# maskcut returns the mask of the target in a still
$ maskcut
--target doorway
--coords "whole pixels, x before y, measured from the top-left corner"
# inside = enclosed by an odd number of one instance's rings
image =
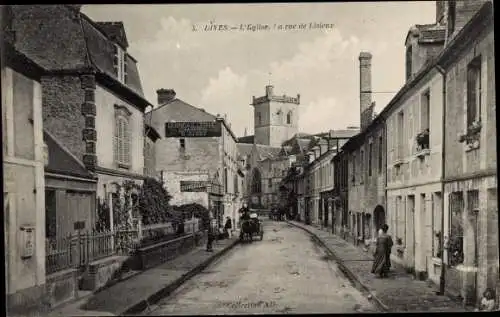
[[[408,195],[407,200],[407,247],[409,247],[408,253],[409,257],[408,262],[408,266],[413,269],[415,268],[415,195]]]
[[[383,206],[379,205],[377,205],[374,210],[374,220],[375,230],[379,231],[378,230],[382,227],[381,226],[386,223],[386,219],[385,210]]]

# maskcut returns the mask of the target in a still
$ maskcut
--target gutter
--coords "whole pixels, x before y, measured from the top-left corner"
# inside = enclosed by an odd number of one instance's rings
[[[445,131],[446,105],[446,73],[444,69],[440,66],[436,64],[436,68],[440,74],[441,72],[443,85],[442,90],[442,129],[441,128],[442,136],[441,163],[441,191],[442,195],[441,210],[441,270],[440,278],[439,289],[438,295],[445,295],[445,273],[446,269],[445,256],[445,250],[447,250],[446,241],[448,235],[445,235],[444,231],[445,231],[444,223],[445,219],[444,195],[445,188],[444,184],[445,172],[445,145],[446,137]]]

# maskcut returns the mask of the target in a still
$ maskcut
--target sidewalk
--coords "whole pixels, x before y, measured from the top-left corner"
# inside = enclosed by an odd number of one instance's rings
[[[155,302],[169,294],[187,280],[204,269],[212,262],[234,246],[238,241],[236,236],[231,239],[227,239],[214,242],[214,252],[206,252],[206,245],[200,246],[186,254],[180,256],[157,267],[150,269],[101,291],[58,308],[48,313],[47,316],[115,316],[129,314],[136,314],[147,308]]]
[[[338,264],[340,269],[346,274],[348,278],[364,291],[369,293],[374,301],[383,309],[388,312],[449,312],[453,311],[458,312],[473,311],[473,308],[465,307],[460,303],[446,296],[441,296],[434,294],[438,287],[429,282],[416,280],[400,266],[392,267],[389,277],[385,279],[380,279],[371,273],[371,269],[373,257],[368,253],[326,230],[294,221],[288,221],[288,223],[297,227],[301,228],[314,236],[331,252],[334,259]]]

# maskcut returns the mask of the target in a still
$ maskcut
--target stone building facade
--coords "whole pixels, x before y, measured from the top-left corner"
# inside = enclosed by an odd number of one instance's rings
[[[361,128],[359,133],[348,140],[342,147],[342,152],[336,162],[344,167],[347,159],[348,176],[347,184],[342,182],[346,180],[340,169],[336,172],[339,185],[338,195],[340,207],[347,205],[347,211],[343,209],[342,221],[348,228],[348,238],[355,244],[361,244],[374,238],[378,229],[385,221],[386,206],[385,187],[385,146],[386,138],[384,117],[380,115],[375,118],[374,110],[375,104],[372,100],[371,65],[372,55],[368,52],[361,52],[359,56],[360,78],[360,116]]]
[[[283,142],[291,138],[298,133],[298,107],[300,103],[300,94],[296,97],[282,96],[278,96],[274,94],[274,88],[271,84],[266,87],[266,95],[258,98],[253,97],[252,104],[254,108],[254,129],[255,133],[254,138],[255,143],[265,145],[276,147],[280,147]]]
[[[241,206],[241,197],[242,193],[240,189],[244,174],[242,170],[236,144],[237,139],[225,119],[211,114],[200,108],[195,107],[177,98],[174,89],[158,89],[158,106],[146,114],[145,121],[160,133],[161,138],[155,143],[155,160],[157,173],[163,173],[163,179],[167,182],[167,175],[174,175],[179,182],[191,180],[194,176],[205,177],[217,186],[222,186],[223,192],[210,194],[209,208],[214,210],[217,218],[221,224],[225,216],[229,216],[233,219],[238,220],[238,210]],[[172,185],[169,179],[169,187],[176,188],[181,185]],[[178,200],[187,203],[187,196]],[[204,197],[204,193],[198,193]]]
[[[48,70],[41,80],[42,87],[44,128],[59,141],[78,159],[82,161],[87,169],[98,176],[97,196],[102,201],[107,201],[112,211],[112,196],[120,195],[114,183],[120,184],[127,179],[141,185],[144,169],[144,131],[143,114],[149,103],[143,96],[141,83],[135,59],[127,51],[128,43],[122,22],[95,22],[80,12],[80,5],[34,5],[32,6],[12,6],[12,29],[15,33],[15,47]],[[108,219],[112,229],[114,224],[111,211]]]
[[[448,248],[445,253],[446,277],[446,288],[460,295],[468,303],[477,303],[485,289],[498,287],[499,276],[498,247],[497,146],[496,113],[494,31],[493,1],[456,1],[455,5],[450,3],[446,7],[449,25],[447,37],[447,46],[438,63],[444,74],[445,113],[444,119],[444,202],[445,219],[444,230]]]
[[[254,208],[269,209],[279,206],[279,185],[285,176],[290,165],[289,153],[282,146],[298,134],[298,124],[299,116],[298,107],[300,103],[300,94],[295,97],[290,97],[286,95],[280,96],[275,95],[273,85],[268,85],[264,96],[251,98],[254,109],[254,135],[241,137],[238,141],[238,148],[241,159],[246,167],[246,176],[245,185],[247,189],[244,199]]]
[[[46,279],[45,262],[45,237],[44,154],[41,79],[44,69],[18,51],[9,43],[2,41],[4,57],[1,70],[2,94],[3,176],[5,256],[6,307],[8,314],[15,314],[19,308],[31,307],[39,303],[45,294]]]
[[[387,136],[387,185],[388,223],[395,240],[395,245],[392,254],[393,261],[401,263],[421,279],[431,278],[435,282],[439,282],[440,270],[440,246],[438,237],[442,229],[441,224],[442,191],[440,182],[442,162],[442,115],[443,111],[442,92],[442,76],[434,66],[437,55],[441,52],[445,39],[445,27],[437,23],[435,24],[411,26],[406,39],[406,58],[407,82],[383,112],[386,118]]]

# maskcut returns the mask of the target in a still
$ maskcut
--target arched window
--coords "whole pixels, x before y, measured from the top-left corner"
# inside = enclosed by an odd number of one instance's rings
[[[291,124],[292,120],[292,113],[290,110],[287,114],[287,124]]]
[[[123,167],[128,167],[130,164],[130,138],[129,123],[127,118],[122,116],[117,116],[115,125],[114,146],[114,156],[116,162]]]
[[[261,193],[261,175],[259,170],[258,169],[254,169],[252,173],[251,190],[252,193]]]

